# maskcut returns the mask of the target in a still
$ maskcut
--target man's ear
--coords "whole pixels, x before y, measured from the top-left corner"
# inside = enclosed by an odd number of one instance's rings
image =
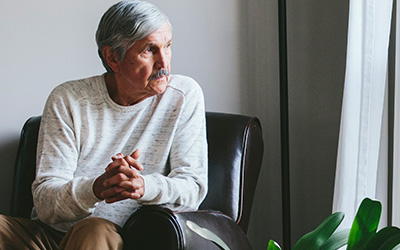
[[[118,58],[116,54],[116,53],[113,52],[110,46],[104,46],[102,50],[103,56],[106,61],[108,65],[114,72],[118,72],[119,70],[118,62]]]

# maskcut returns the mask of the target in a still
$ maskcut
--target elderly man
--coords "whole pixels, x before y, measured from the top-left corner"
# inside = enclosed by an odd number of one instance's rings
[[[190,78],[178,75],[169,75],[170,69],[172,35],[170,22],[154,5],[140,1],[124,1],[114,5],[102,17],[96,35],[99,54],[107,72],[102,75],[62,84],[53,90],[46,103],[39,134],[36,178],[32,186],[34,205],[31,221],[3,216],[0,219],[0,249],[122,249],[121,228],[130,215],[141,205],[152,204],[169,204],[196,209],[207,193],[207,149],[205,129],[205,115],[203,95],[199,85]]]

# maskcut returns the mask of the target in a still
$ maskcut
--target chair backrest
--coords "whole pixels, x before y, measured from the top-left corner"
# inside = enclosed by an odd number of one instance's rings
[[[205,210],[215,210],[220,211],[227,215],[237,222],[246,234],[248,226],[254,195],[262,161],[263,153],[263,140],[260,122],[257,118],[239,115],[207,112],[206,116],[207,122],[207,132],[209,163],[209,188],[207,196],[199,208]]]
[[[28,119],[24,125],[21,132],[15,167],[11,205],[10,216],[30,218],[30,216],[33,204],[31,189],[31,185],[35,177],[36,165],[36,156],[38,135],[41,118],[41,116],[36,116]]]
[[[261,164],[263,151],[263,143],[261,129],[258,119],[239,115],[206,112],[207,126],[207,136],[209,147],[209,192],[199,208],[205,210],[217,210],[222,212],[232,218],[246,233],[253,199]],[[15,216],[29,218],[33,206],[31,189],[31,185],[34,179],[36,166],[36,153],[38,133],[41,119],[41,115],[27,120],[22,129],[19,145],[15,167],[15,172],[10,215]]]

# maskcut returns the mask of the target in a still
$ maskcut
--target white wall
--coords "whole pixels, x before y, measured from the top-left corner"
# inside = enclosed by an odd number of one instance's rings
[[[205,93],[207,110],[259,116],[262,122],[265,144],[264,162],[257,189],[248,235],[254,249],[265,249],[269,239],[281,240],[280,156],[279,135],[279,91],[277,21],[277,1],[253,0],[214,0],[195,1],[173,0],[149,0],[158,6],[170,17],[174,32],[172,72],[191,76],[199,82]],[[39,0],[35,1],[3,1],[0,7],[0,53],[1,57],[0,112],[2,118],[0,124],[0,194],[2,198],[0,213],[9,213],[9,208],[15,157],[20,130],[27,117],[41,114],[47,96],[55,86],[65,81],[103,73],[103,68],[98,57],[94,37],[98,22],[104,11],[116,1],[108,0]],[[289,86],[291,106],[292,164],[293,238],[295,239],[313,228],[330,213],[340,108],[341,92],[343,83],[347,4],[334,1],[307,0],[299,3],[293,1],[288,4],[289,26]]]

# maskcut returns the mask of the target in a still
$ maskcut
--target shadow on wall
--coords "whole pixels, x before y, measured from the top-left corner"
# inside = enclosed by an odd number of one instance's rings
[[[1,167],[2,172],[0,176],[0,197],[2,197],[2,202],[0,202],[0,213],[5,214],[9,214],[9,204],[11,204],[11,191],[10,186],[12,188],[13,179],[14,175],[14,165],[18,148],[19,138],[18,136],[12,136],[14,137],[8,138],[0,143],[0,154],[1,164],[0,169]]]

